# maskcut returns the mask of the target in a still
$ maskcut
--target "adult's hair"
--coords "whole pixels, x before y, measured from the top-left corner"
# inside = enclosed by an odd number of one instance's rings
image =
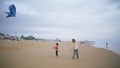
[[[73,40],[71,41],[75,43],[77,41],[75,39],[71,39]]]

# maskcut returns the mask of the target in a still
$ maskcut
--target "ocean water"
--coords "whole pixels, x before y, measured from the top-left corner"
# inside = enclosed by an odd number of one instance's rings
[[[93,46],[100,48],[104,48],[112,51],[118,54],[120,54],[120,42],[112,42],[108,43],[108,48],[106,48],[106,42],[97,42],[92,45]]]

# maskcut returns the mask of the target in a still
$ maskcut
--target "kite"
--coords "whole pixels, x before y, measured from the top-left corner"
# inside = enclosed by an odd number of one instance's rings
[[[9,8],[9,12],[5,12],[7,11],[4,12],[8,15],[5,17],[9,18],[7,17],[16,17],[16,8],[14,4],[10,4],[12,5],[9,5],[8,10]]]

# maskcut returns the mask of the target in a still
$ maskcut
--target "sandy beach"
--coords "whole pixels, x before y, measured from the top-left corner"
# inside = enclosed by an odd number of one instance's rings
[[[0,40],[0,68],[120,68],[120,55],[112,52],[112,51],[101,48],[96,48],[90,45],[83,45],[85,44],[80,45],[79,50],[79,54],[80,58],[78,59],[72,59],[72,51],[70,50],[72,47],[71,43],[69,42],[59,42],[59,56],[57,57],[55,56],[55,52],[53,48],[56,42],[49,42],[31,41],[6,41]]]

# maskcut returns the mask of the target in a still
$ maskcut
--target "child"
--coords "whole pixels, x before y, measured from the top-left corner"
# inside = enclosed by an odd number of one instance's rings
[[[58,45],[60,44],[56,43],[56,45],[54,47],[56,55],[57,58],[58,55],[58,48],[59,50]]]

